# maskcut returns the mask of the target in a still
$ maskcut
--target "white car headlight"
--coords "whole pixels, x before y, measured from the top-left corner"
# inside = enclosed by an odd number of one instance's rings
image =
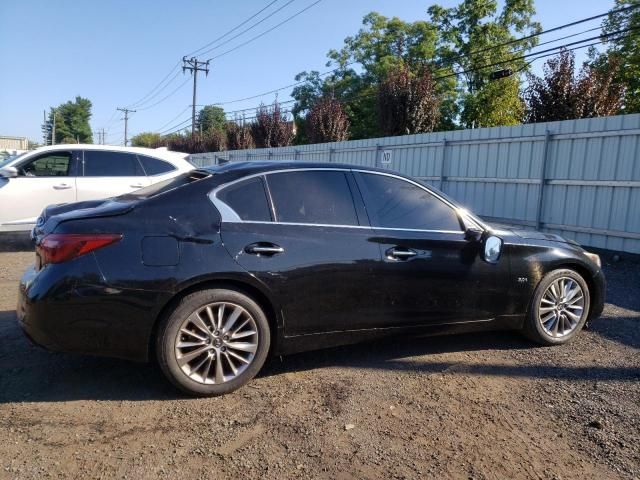
[[[586,256],[591,260],[599,267],[601,267],[602,266],[600,257],[597,254],[589,252],[585,252]]]

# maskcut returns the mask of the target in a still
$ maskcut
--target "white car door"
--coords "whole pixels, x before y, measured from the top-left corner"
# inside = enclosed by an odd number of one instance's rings
[[[37,218],[45,207],[52,204],[70,203],[76,201],[76,170],[78,151],[55,151],[39,155],[17,165],[18,176],[7,179],[0,189],[0,231],[8,231],[29,230],[34,226]]]
[[[88,150],[84,150],[82,168],[82,175],[77,176],[77,197],[79,201],[107,198],[124,194],[149,185],[150,182],[137,158],[136,154],[127,152],[102,150]]]

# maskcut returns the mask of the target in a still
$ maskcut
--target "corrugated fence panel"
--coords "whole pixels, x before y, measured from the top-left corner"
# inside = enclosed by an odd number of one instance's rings
[[[522,225],[526,228],[538,228],[574,239],[584,245],[640,254],[640,114],[622,116],[435,133],[276,148],[194,154],[189,158],[197,166],[215,165],[227,162],[265,160],[326,162],[385,168],[415,177],[443,191],[473,211],[491,220]]]

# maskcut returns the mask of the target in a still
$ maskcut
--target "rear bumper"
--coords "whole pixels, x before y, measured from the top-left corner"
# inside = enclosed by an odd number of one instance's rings
[[[66,264],[48,266],[38,272],[32,267],[25,272],[20,282],[17,316],[20,327],[32,342],[49,350],[79,353],[120,358],[138,361],[147,361],[149,341],[157,310],[156,306],[165,302],[162,294],[140,290],[126,290],[113,288],[101,283],[97,275],[86,275],[80,280],[77,275],[79,267],[95,261],[89,254]]]

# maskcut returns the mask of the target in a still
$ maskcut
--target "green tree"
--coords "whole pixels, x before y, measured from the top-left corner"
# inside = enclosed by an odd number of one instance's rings
[[[458,85],[461,95],[458,101],[461,111],[461,124],[466,127],[478,127],[520,123],[522,119],[521,104],[519,88],[515,88],[515,83],[501,82],[506,88],[501,88],[492,84],[491,75],[492,71],[510,69],[515,76],[529,67],[523,60],[510,60],[535,46],[538,41],[536,36],[515,42],[516,38],[540,32],[542,27],[531,19],[535,13],[534,0],[505,0],[502,11],[498,12],[498,0],[463,0],[457,7],[445,8],[438,5],[431,6],[428,10],[431,21],[438,26],[438,57],[442,63],[464,73],[460,78]],[[505,62],[491,69],[485,66],[499,62]],[[499,110],[503,113],[496,115],[494,110]],[[511,82],[519,82],[519,77]]]
[[[631,30],[619,35],[612,35],[607,38],[607,48],[605,53],[601,55],[592,54],[593,59],[592,65],[605,74],[609,71],[615,70],[615,83],[624,85],[626,90],[623,109],[624,113],[635,113],[640,112],[640,31],[640,8],[633,8],[622,11],[616,11],[627,7],[640,6],[640,0],[615,0],[615,5],[603,23],[602,33],[606,35],[622,30]]]
[[[363,26],[355,36],[347,37],[342,48],[328,52],[329,64],[337,67],[337,71],[323,78],[316,72],[303,72],[295,78],[306,83],[295,88],[292,95],[296,100],[294,114],[306,111],[321,97],[331,95],[342,102],[350,123],[350,137],[354,139],[378,136],[382,134],[378,117],[378,85],[392,72],[397,71],[407,65],[412,75],[418,75],[427,67],[435,77],[440,77],[453,72],[451,67],[440,68],[436,59],[438,26],[428,21],[406,22],[398,18],[388,18],[374,11],[363,18]],[[441,125],[451,126],[456,115],[455,90],[455,79],[448,77],[437,81],[436,90],[441,99],[440,110]],[[356,72],[355,65],[360,67]]]
[[[51,109],[48,119],[43,125],[42,129],[46,136],[50,142],[53,125],[54,114],[55,116],[55,137],[56,143],[93,143],[92,132],[89,122],[92,114],[91,112],[92,104],[90,100],[77,96],[74,101],[69,101]]]
[[[197,128],[202,132],[207,132],[213,129],[220,131],[223,131],[226,125],[227,121],[225,114],[224,109],[220,107],[212,105],[205,105],[199,112],[197,116]]]
[[[157,148],[165,144],[162,137],[159,133],[151,132],[141,132],[131,138],[131,146],[138,147]]]

